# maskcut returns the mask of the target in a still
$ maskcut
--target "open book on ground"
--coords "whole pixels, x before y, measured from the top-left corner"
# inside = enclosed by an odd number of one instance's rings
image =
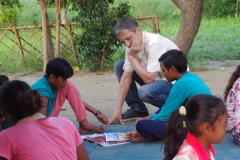
[[[102,134],[98,134],[88,135],[82,138],[84,139],[84,138],[90,141],[91,141],[95,142],[104,147],[112,146],[115,145],[119,145],[129,143],[129,140],[125,134],[126,133],[106,133]]]

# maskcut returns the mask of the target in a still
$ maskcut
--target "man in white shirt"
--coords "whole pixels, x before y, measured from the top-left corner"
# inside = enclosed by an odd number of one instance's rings
[[[173,84],[166,81],[162,73],[158,59],[164,53],[169,50],[178,48],[172,41],[158,34],[149,33],[141,30],[138,24],[134,18],[125,17],[121,19],[116,25],[114,29],[116,35],[119,40],[126,46],[126,50],[125,54],[126,58],[125,60],[120,60],[115,63],[114,67],[116,75],[120,84],[119,89],[119,96],[117,106],[108,124],[112,124],[114,121],[119,120],[121,124],[125,124],[122,122],[132,119],[133,120],[139,118],[148,116],[148,110],[143,102],[151,104],[159,108],[164,104],[169,94]],[[130,108],[122,114],[122,106],[125,100]],[[138,88],[137,89],[136,82],[142,87]]]

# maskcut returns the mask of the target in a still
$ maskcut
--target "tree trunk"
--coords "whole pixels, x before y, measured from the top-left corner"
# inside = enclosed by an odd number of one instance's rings
[[[65,7],[61,9],[61,15],[62,19],[61,23],[64,24],[68,23],[67,22],[66,16],[67,16],[68,7]]]
[[[54,58],[53,45],[52,38],[51,29],[49,21],[48,14],[46,14],[47,16],[46,20],[47,19],[46,23],[47,21],[47,30],[46,28],[47,32],[47,36],[48,48],[47,56],[48,54],[48,61],[53,59]]]
[[[40,0],[40,4],[42,13],[42,24],[43,40],[43,70],[45,73],[46,66],[48,62],[49,58],[48,60],[48,48],[47,33],[47,1],[45,2],[44,0]]]
[[[106,52],[103,52],[100,63],[100,71],[102,72],[104,68],[104,61],[106,56]]]
[[[236,0],[236,10],[235,17],[238,18],[238,0]]]
[[[60,53],[60,0],[55,0],[56,14],[56,34],[55,49],[55,56],[58,57],[59,57]]]
[[[176,37],[174,41],[179,48],[186,54],[188,53],[198,32],[199,27],[201,22],[203,9],[203,4],[204,0],[172,0],[173,3],[181,10],[182,16],[182,22],[180,28]]]

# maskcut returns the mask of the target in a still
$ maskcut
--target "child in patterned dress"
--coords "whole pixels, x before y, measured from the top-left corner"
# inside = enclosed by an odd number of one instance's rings
[[[226,87],[224,94],[224,98],[228,112],[228,120],[229,132],[231,133],[233,141],[238,145],[240,145],[240,65],[238,65],[236,69],[232,74]]]
[[[182,106],[181,105],[180,109],[173,112],[167,125],[164,143],[165,144],[164,151],[165,156],[164,160],[210,160],[214,160],[215,152],[214,147],[210,144],[220,144],[223,140],[226,132],[228,128],[227,123],[227,118],[228,116],[225,104],[222,100],[212,95],[200,94],[192,98],[186,103],[186,107]],[[188,129],[187,138],[184,140],[185,137],[184,128]]]

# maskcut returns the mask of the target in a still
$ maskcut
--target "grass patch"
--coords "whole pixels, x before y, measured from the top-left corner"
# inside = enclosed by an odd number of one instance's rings
[[[208,61],[215,61],[236,60],[240,60],[240,26],[240,19],[233,18],[229,17],[219,18],[209,19],[203,18],[200,26],[199,31],[191,48],[187,56],[189,61],[189,64],[191,71],[196,71],[207,70],[211,68],[208,64]],[[20,68],[14,65],[20,61],[20,59],[15,57],[13,62],[12,62],[1,72],[6,73],[14,73],[23,71],[37,71],[42,70],[42,57],[34,64],[31,63],[33,58],[29,55]],[[174,39],[178,31],[181,24],[181,19],[174,20],[160,20],[159,26],[160,28],[160,34],[174,41]],[[125,50],[124,45],[116,51],[110,59],[106,60],[105,67],[106,70],[113,69],[114,64],[117,60],[125,58]],[[0,68],[5,62],[3,54],[8,52],[10,50],[5,47],[1,44],[0,51]],[[229,61],[224,64],[225,68],[226,67],[235,65]],[[40,50],[42,50],[42,45],[35,46]],[[14,35],[8,35],[13,39],[15,39]],[[28,37],[30,36],[27,33],[22,35]],[[8,55],[8,58],[11,58],[12,53]],[[36,38],[33,38],[32,43],[34,43]],[[2,43],[4,40],[4,44],[7,39],[2,39]],[[14,51],[19,49],[14,47]],[[12,42],[9,42],[10,46],[12,45]],[[54,30],[51,34],[55,34]],[[146,30],[150,30],[147,27]],[[30,54],[34,56],[34,53]],[[67,53],[70,55],[73,53]]]
[[[192,71],[207,70],[211,68],[207,67],[208,61],[209,60],[219,61],[230,60],[240,59],[240,29],[239,27],[240,23],[240,19],[229,17],[219,18],[209,19],[203,18],[200,26],[199,31],[189,52],[187,56],[189,61],[189,65]],[[160,26],[161,30],[161,34],[173,41],[177,33],[180,25],[180,21],[162,21]],[[225,65],[230,66],[228,63]]]

